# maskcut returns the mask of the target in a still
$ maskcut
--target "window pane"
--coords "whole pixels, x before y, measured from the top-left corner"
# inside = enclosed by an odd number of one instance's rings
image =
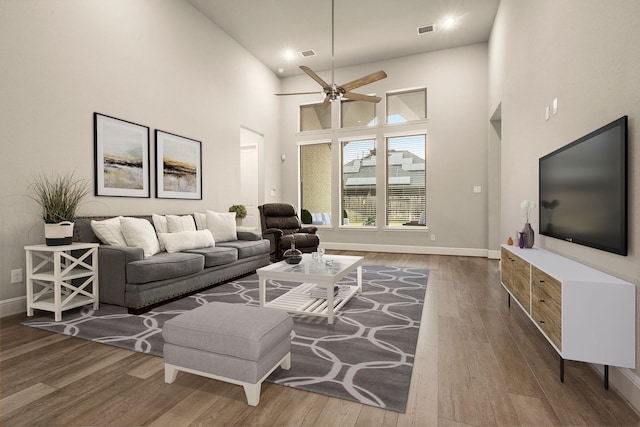
[[[331,225],[331,143],[318,143],[318,144],[300,145],[300,173],[301,181],[300,185],[301,219],[304,223],[313,223],[319,225]],[[311,216],[311,221],[309,221],[309,216],[303,211],[307,211]]]
[[[371,102],[361,101],[344,100],[340,102],[341,108],[341,127],[345,128],[347,127],[374,126],[376,123],[376,115],[375,108],[376,104]]]
[[[331,128],[331,108],[321,109],[321,103],[318,104],[300,105],[300,131],[307,131],[329,129]]]
[[[376,222],[376,155],[374,138],[365,140],[342,142],[342,210],[347,212],[349,225],[375,226]]]
[[[426,89],[420,89],[418,90],[387,94],[387,123],[399,123],[418,120],[422,120],[426,118]]]
[[[426,225],[426,170],[425,166],[426,134],[387,138],[387,217],[387,225],[391,226],[410,225]]]

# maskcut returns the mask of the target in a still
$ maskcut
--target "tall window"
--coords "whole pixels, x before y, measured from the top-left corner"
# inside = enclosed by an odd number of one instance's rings
[[[342,209],[347,215],[349,225],[376,226],[376,160],[375,139],[363,139],[361,140],[345,141],[341,142],[342,152],[342,201],[341,205]]]
[[[300,105],[300,119],[299,128],[301,132],[307,131],[331,129],[331,108],[321,109],[322,103],[317,104]]]
[[[426,134],[388,137],[386,141],[387,149],[386,199],[387,226],[411,225],[422,226],[426,224]]]
[[[317,225],[331,225],[331,176],[332,172],[331,163],[331,142],[325,142],[302,145],[299,146],[300,166],[300,188],[301,220],[305,223],[313,223]]]
[[[344,128],[350,127],[371,126],[376,125],[376,104],[371,102],[347,100],[340,101],[341,113],[341,127]]]
[[[427,116],[427,97],[426,88],[397,92],[387,94],[387,123],[401,123],[419,120],[424,120]]]

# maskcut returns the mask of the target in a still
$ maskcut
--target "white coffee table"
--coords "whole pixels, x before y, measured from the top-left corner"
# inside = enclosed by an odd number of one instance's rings
[[[313,261],[310,254],[303,254],[303,259],[300,264],[292,265],[282,261],[256,270],[259,278],[259,295],[260,305],[279,309],[294,313],[306,314],[327,317],[329,324],[333,324],[335,314],[357,293],[362,293],[362,269],[363,257],[355,256],[325,255],[322,261]],[[279,280],[303,283],[285,294],[267,303],[266,298],[266,280]],[[334,296],[333,290],[338,281],[354,270],[357,270],[357,285],[339,285],[339,293]],[[326,292],[326,298],[314,296],[319,292]]]

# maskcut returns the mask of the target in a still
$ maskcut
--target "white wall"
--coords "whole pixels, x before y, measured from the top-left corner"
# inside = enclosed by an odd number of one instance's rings
[[[538,199],[538,158],[624,115],[629,115],[629,255],[624,257],[542,236],[535,236],[538,245],[636,284],[640,283],[640,139],[638,131],[640,120],[640,44],[633,42],[640,38],[640,2],[633,0],[565,0],[561,2],[539,1],[501,0],[489,47],[489,112],[502,105],[502,180],[501,237],[502,241],[523,227],[524,215],[520,208],[522,199]],[[558,97],[558,113],[545,122],[545,107]],[[640,388],[640,367],[636,366],[635,380]],[[535,211],[531,223],[537,231],[538,215]],[[640,361],[640,335],[636,339],[638,345],[637,360]],[[640,288],[636,296],[640,305]],[[640,310],[636,310],[638,319],[640,325]]]
[[[420,231],[398,231],[362,229],[321,229],[319,233],[322,240],[335,247],[381,249],[386,250],[399,248],[403,251],[482,254],[486,255],[490,243],[487,229],[488,193],[487,165],[488,161],[488,130],[489,126],[487,104],[488,45],[484,43],[335,70],[336,83],[340,84],[382,69],[389,77],[361,88],[355,92],[374,93],[384,98],[377,106],[378,123],[385,123],[385,92],[416,87],[428,87],[428,122],[416,125],[420,129],[427,128],[427,197],[428,225],[437,240],[431,241],[428,233]],[[315,133],[311,136],[298,134],[298,105],[322,101],[321,95],[283,97],[282,126],[283,149],[287,159],[283,165],[283,177],[297,177],[296,146],[297,141],[327,138],[327,133]],[[306,75],[283,79],[283,92],[320,90],[319,85]],[[283,184],[283,200],[297,205],[298,183],[293,179],[287,179]],[[334,218],[338,213],[338,159],[335,155],[334,172],[336,179],[333,194]],[[393,126],[361,131],[382,138],[383,132],[394,132]],[[331,82],[331,71],[317,72],[326,81]],[[482,185],[483,192],[479,194],[471,192],[475,185]],[[353,133],[346,131],[340,134],[348,135]]]
[[[206,209],[226,211],[239,192],[239,127],[244,126],[265,135],[265,188],[280,188],[279,154],[280,150],[278,99],[272,94],[279,91],[280,82],[274,74],[186,2],[170,0],[120,0],[98,1],[72,0],[21,0],[0,2],[0,82],[0,123],[3,166],[0,170],[0,309],[21,300],[25,293],[25,285],[10,284],[10,269],[25,268],[24,245],[43,243],[43,229],[38,206],[29,197],[29,179],[39,171],[64,173],[76,169],[76,176],[94,179],[93,113],[98,112],[150,127],[152,164],[154,156],[153,129],[159,129],[201,141],[203,160],[203,201],[155,200],[154,171],[152,166],[152,195],[150,199],[90,197],[80,210],[81,215],[147,214],[154,213],[189,213]]]

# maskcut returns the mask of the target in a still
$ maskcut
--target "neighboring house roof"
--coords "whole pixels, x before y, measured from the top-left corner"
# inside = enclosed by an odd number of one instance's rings
[[[388,160],[389,164],[389,184],[394,187],[414,187],[417,189],[423,189],[425,185],[424,179],[425,167],[425,160],[409,151],[404,150],[400,151],[390,151]],[[344,184],[346,188],[354,190],[368,188],[375,185],[376,181],[376,154],[370,153],[362,159],[355,159],[344,165],[343,169],[344,177]]]

